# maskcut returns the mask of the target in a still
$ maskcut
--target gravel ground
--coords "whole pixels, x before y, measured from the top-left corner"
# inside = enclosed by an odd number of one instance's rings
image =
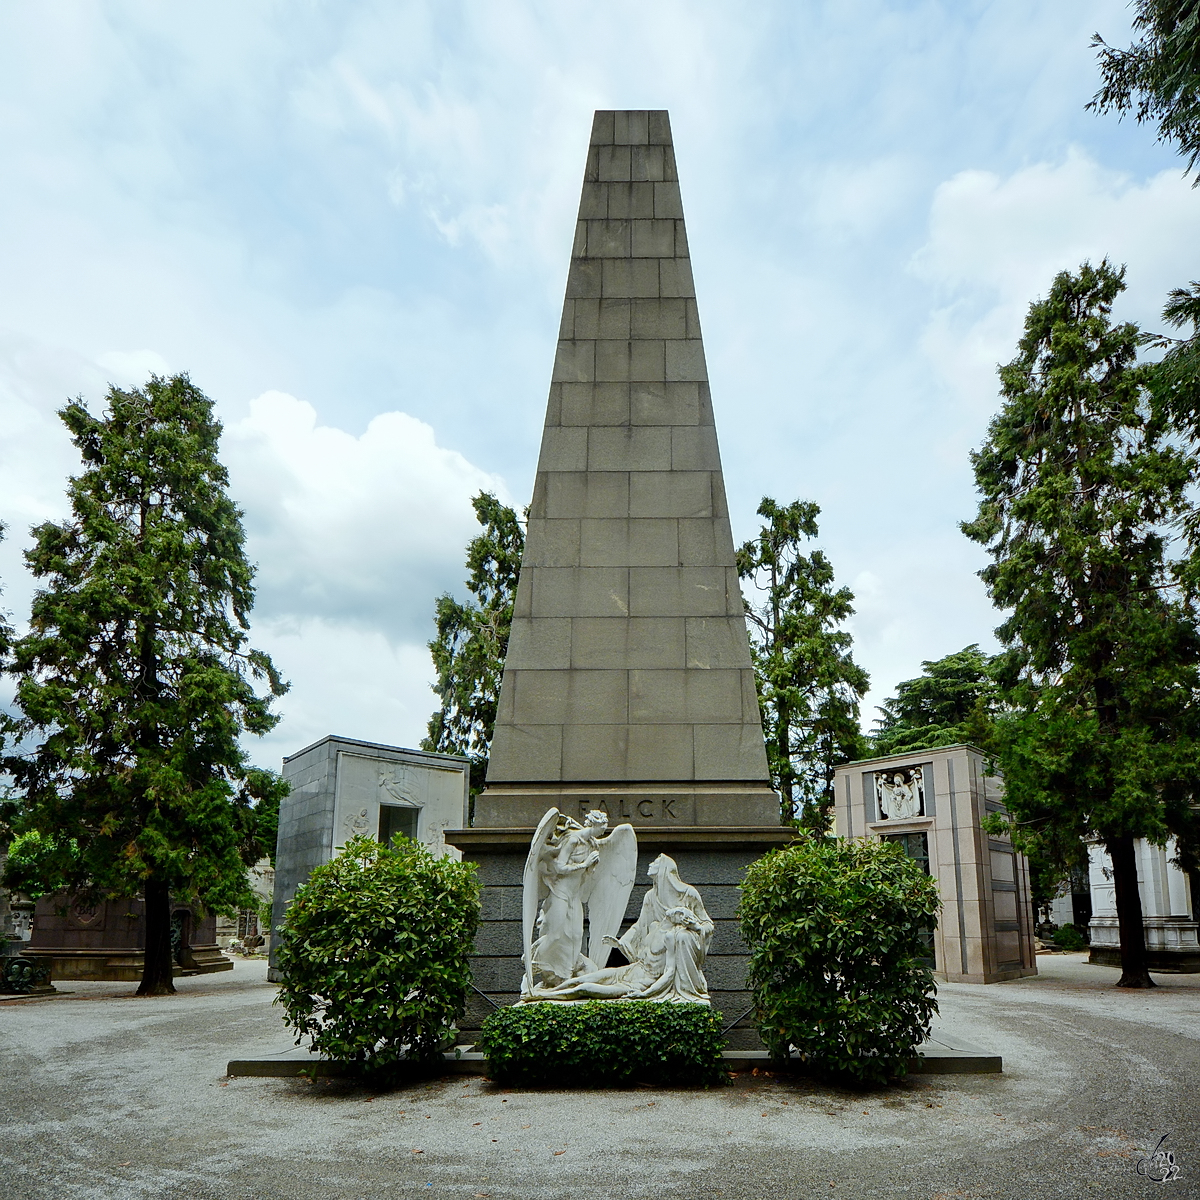
[[[346,1083],[224,1077],[226,1060],[280,1051],[289,1045],[261,960],[239,961],[233,973],[180,980],[176,997],[135,999],[132,985],[64,983],[61,999],[0,1003],[0,1198],[372,1198],[410,1195],[523,1200],[857,1197],[1200,1197],[1200,976],[1160,975],[1154,992],[1115,991],[1116,971],[1087,965],[1082,956],[1040,956],[1040,977],[998,985],[941,985],[943,1033],[1004,1056],[1004,1075],[920,1077],[882,1089],[858,1093],[798,1079],[740,1074],[729,1087],[708,1092],[643,1088],[597,1092],[503,1090],[478,1077],[452,1077],[380,1094]],[[1178,1160],[1179,1178],[1160,1186],[1136,1171],[1138,1160],[1164,1133]]]

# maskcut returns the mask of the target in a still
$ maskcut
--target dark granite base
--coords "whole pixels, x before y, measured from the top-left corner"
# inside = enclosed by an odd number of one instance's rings
[[[1158,973],[1200,973],[1200,955],[1194,951],[1184,951],[1174,952],[1165,950],[1147,949],[1146,957],[1149,970]],[[1119,948],[1107,947],[1092,947],[1089,952],[1088,962],[1095,965],[1118,967],[1122,966]]]

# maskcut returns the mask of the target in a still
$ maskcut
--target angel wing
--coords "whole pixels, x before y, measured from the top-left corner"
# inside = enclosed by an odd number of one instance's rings
[[[540,821],[532,840],[523,873],[523,896],[522,915],[523,949],[522,956],[525,972],[525,991],[532,990],[532,949],[533,935],[539,902],[549,893],[541,869],[541,860],[548,848],[560,815],[558,808],[550,807]]]
[[[602,969],[608,956],[601,940],[606,936],[615,937],[619,930],[636,874],[637,856],[637,837],[631,824],[621,824],[598,843],[600,858],[580,896],[588,905],[589,934],[584,953]],[[592,957],[593,948],[602,958]]]

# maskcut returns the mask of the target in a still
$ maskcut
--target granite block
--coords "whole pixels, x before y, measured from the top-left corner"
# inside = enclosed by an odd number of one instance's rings
[[[604,426],[578,431],[587,434],[586,451],[586,468],[592,471],[669,471],[672,458],[672,430],[668,427],[626,426]]]
[[[714,515],[712,472],[697,472],[670,471],[666,472],[640,472],[631,476],[629,482],[629,515],[635,517],[666,517],[695,518],[710,517]]]
[[[615,138],[614,134],[615,126],[615,112],[611,110],[597,110],[594,115],[590,141],[591,146],[606,145],[613,145]]]
[[[622,779],[629,777],[625,766],[628,750],[628,726],[605,724],[598,726],[568,726],[563,728],[563,755],[562,778],[566,780]]]
[[[620,566],[628,564],[642,566],[673,566],[678,564],[677,522],[670,519],[648,519],[613,519],[583,521],[581,535],[581,555],[583,563],[590,566]]]
[[[721,465],[715,429],[710,425],[677,426],[671,429],[672,442],[671,469],[679,471],[721,471]]]
[[[655,616],[714,617],[726,614],[728,606],[725,587],[726,571],[717,567],[679,567],[671,568],[638,567],[630,569],[628,579],[628,603],[630,616],[651,617]]]
[[[658,259],[660,291],[645,294],[656,294],[666,297],[675,297],[694,298],[695,292],[690,263],[690,259]],[[590,291],[586,293],[571,293],[574,294],[597,294]]]
[[[596,378],[596,343],[592,341],[570,341],[562,340],[558,345],[552,378],[552,382],[590,382]]]
[[[637,669],[629,671],[629,721],[640,723],[731,723],[740,724],[743,719],[741,672],[734,670],[681,671]]]
[[[680,566],[710,566],[725,565],[734,560],[734,547],[728,518],[712,519],[683,519],[678,522]]]
[[[563,727],[559,724],[528,726],[498,723],[494,732],[489,760],[488,779],[492,781],[519,780],[525,781],[554,780],[562,778],[562,749]],[[502,683],[502,701],[504,688]]]
[[[594,346],[595,375],[596,381],[626,382],[630,381],[631,345],[629,341],[598,341],[590,344]]]
[[[765,749],[761,728],[750,725],[708,724],[694,727],[695,763],[695,778],[700,779],[763,779],[767,772]]]
[[[635,338],[678,339],[687,337],[686,300],[678,298],[644,298],[631,301],[631,317],[630,326],[631,336]]]
[[[572,567],[580,565],[580,521],[576,519],[529,519],[527,531],[526,544],[523,561],[534,567]],[[579,432],[586,434],[586,430],[580,428]]]
[[[648,139],[651,144],[662,145],[672,145],[672,138],[668,110],[648,110]]]
[[[627,181],[631,179],[631,146],[608,146],[602,145],[597,147],[597,176],[600,181]]]
[[[586,253],[589,258],[606,258],[629,257],[631,249],[631,221],[609,218],[602,220],[593,220],[579,223],[585,226],[586,238]]]
[[[603,260],[594,260],[579,258],[573,258],[568,273],[566,292],[567,298],[590,297],[602,296]]]
[[[611,218],[636,219],[648,219],[656,216],[655,207],[655,187],[662,186],[649,182],[615,183],[608,184],[607,216]]]
[[[688,668],[701,670],[720,669],[750,669],[751,664],[744,619],[725,617],[710,618],[694,617],[685,619],[686,661]]]
[[[657,340],[636,339],[630,342],[630,379],[634,382],[659,382],[665,379],[665,347],[664,342]]]
[[[667,158],[669,147],[650,145],[632,145],[630,149],[626,178],[636,180],[662,181],[671,177],[667,174]]]
[[[645,668],[677,668],[683,666],[685,653],[684,624],[683,618],[668,618],[648,619],[576,618],[572,623],[571,665],[578,668],[611,669],[628,669],[632,663]]]
[[[616,144],[645,145],[649,140],[648,122],[649,114],[647,110],[628,110],[614,112],[614,131],[613,140]]]
[[[583,186],[579,211],[579,220],[596,219],[604,219],[610,215],[608,209],[609,185],[593,182],[585,182]],[[678,214],[662,212],[655,215],[664,216],[681,216],[682,212]]]
[[[700,419],[699,386],[696,382],[660,382],[640,381],[631,384],[629,400],[629,421],[635,425],[660,425],[667,426],[696,425]]]
[[[677,226],[682,226],[681,221],[650,219],[648,220],[635,220],[630,223],[631,235],[629,252],[635,258],[672,258],[676,253]]]
[[[629,423],[630,401],[630,389],[628,384],[607,382],[594,384],[578,384],[566,383],[561,385],[560,418],[562,426],[599,426],[622,425]]]
[[[582,471],[588,469],[587,428],[556,426],[544,429],[538,467],[540,471]],[[668,460],[673,456],[668,453]]]
[[[578,568],[530,568],[529,572],[533,577],[532,617],[580,617],[629,616],[629,578],[627,569],[610,567],[582,567]],[[661,615],[657,613],[640,613],[636,615]]]
[[[707,381],[707,375],[702,342],[697,340],[673,340],[665,343],[666,355],[666,378],[670,381]]]
[[[660,260],[650,259],[603,259],[586,261],[597,263],[602,267],[601,289],[598,293],[590,292],[586,294],[599,294],[607,298],[657,297],[660,293]]]
[[[628,726],[628,746],[625,778],[640,780],[670,780],[691,778],[693,770],[692,731],[688,725],[652,724],[637,724]]]
[[[531,508],[531,516],[561,518],[582,518],[625,517],[630,515],[629,492],[629,474],[621,472],[555,473],[546,475],[545,497],[542,509]]]

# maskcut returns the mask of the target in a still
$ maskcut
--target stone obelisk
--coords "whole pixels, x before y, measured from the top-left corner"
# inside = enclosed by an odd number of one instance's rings
[[[668,116],[665,111],[599,111],[595,115],[485,792],[477,798],[474,827],[446,837],[479,865],[485,888],[484,920],[473,965],[476,987],[499,1002],[515,998],[520,978],[520,875],[532,828],[551,805],[577,819],[595,807],[636,826],[644,866],[662,850],[676,858],[686,879],[700,888],[718,928],[706,970],[715,1006],[746,1008],[743,952],[733,919],[740,870],[753,858],[788,839],[769,779],[711,402]]]

